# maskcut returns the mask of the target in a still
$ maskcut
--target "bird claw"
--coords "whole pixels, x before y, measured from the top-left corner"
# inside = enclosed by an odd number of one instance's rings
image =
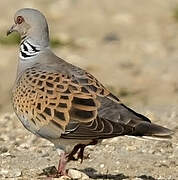
[[[70,160],[74,161],[78,161],[80,158],[81,162],[82,163],[84,159],[88,159],[89,158],[89,154],[88,153],[85,157],[84,152],[84,150],[87,145],[79,144],[75,146],[72,151],[68,156],[68,160],[66,161],[72,161]],[[77,158],[73,157],[77,154]]]
[[[74,160],[72,161],[76,161],[80,159],[81,159],[81,164],[83,161],[83,159],[87,159],[89,158],[89,154],[88,153],[85,157],[84,155],[84,151],[85,147],[89,145],[93,145],[97,144],[97,140],[94,140],[88,144],[78,144],[75,146],[74,147],[70,154],[69,153],[67,157],[68,157],[67,161]],[[73,157],[77,154],[77,158]]]
[[[84,154],[84,150],[85,146],[84,148],[80,148],[80,152],[79,150],[77,157],[77,160],[81,159],[81,162],[79,163],[82,163],[84,159],[89,159],[89,154],[85,155]]]

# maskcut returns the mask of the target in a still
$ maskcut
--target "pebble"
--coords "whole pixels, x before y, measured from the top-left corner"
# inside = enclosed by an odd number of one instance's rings
[[[0,154],[6,153],[8,150],[8,148],[4,146],[1,146],[0,149]]]
[[[124,180],[144,180],[141,178],[135,177],[137,178],[128,178]]]
[[[52,176],[57,174],[57,170],[55,166],[52,166],[45,168],[42,170],[44,172],[41,174],[48,176]]]
[[[1,169],[0,174],[0,175],[5,176],[7,174],[8,174],[9,171],[5,169]]]
[[[104,168],[104,164],[100,164],[100,168]]]
[[[18,169],[13,169],[13,171],[10,171],[6,169],[1,169],[0,174],[1,176],[9,178],[20,177],[22,174],[20,170]]]
[[[135,146],[127,146],[126,149],[128,151],[133,151],[137,149]]]
[[[42,157],[49,157],[49,153],[46,153],[41,156]]]
[[[90,178],[84,173],[80,171],[72,169],[69,169],[68,171],[68,175],[73,179],[87,180]]]
[[[116,33],[111,32],[111,33],[106,34],[104,38],[103,39],[104,42],[110,42],[115,41],[119,41],[119,39]]]
[[[164,161],[162,162],[158,162],[154,163],[154,166],[157,167],[164,167],[169,168],[169,167]]]
[[[3,152],[1,156],[4,157],[9,157],[14,158],[16,156],[9,153],[10,152],[5,152],[4,154]]]
[[[116,161],[116,164],[119,165],[120,163],[120,161]]]

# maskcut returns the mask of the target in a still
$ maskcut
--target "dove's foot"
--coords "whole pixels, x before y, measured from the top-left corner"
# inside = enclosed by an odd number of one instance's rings
[[[88,144],[78,144],[75,146],[74,147],[70,154],[66,157],[68,157],[67,161],[71,161],[71,160],[75,161],[79,159],[81,159],[81,163],[82,163],[84,158],[88,158],[89,156],[90,155],[84,156],[84,151],[85,147],[89,145],[93,145],[97,144],[97,140],[94,140]],[[77,154],[77,158],[73,157]]]
[[[70,160],[77,161],[79,159],[81,159],[82,162],[83,160],[84,147],[85,149],[86,145],[82,144],[76,144],[78,145],[74,146],[73,150],[71,152],[68,156],[68,161],[72,161]],[[78,153],[77,158],[73,157]]]
[[[66,170],[66,166],[68,159],[68,155],[66,153],[62,153],[59,161],[58,168],[58,175],[63,176],[68,176]]]

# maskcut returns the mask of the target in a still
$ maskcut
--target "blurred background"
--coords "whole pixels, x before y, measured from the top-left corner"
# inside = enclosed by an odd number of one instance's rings
[[[15,12],[20,8],[29,7],[35,8],[43,12],[47,19],[50,28],[51,46],[57,55],[71,63],[85,69],[91,73],[116,95],[127,105],[139,112],[151,118],[155,122],[173,129],[177,132],[178,128],[177,121],[178,123],[178,1],[176,0],[96,0],[14,0],[0,1],[0,113],[1,115],[13,112],[10,101],[11,97],[11,90],[15,79],[18,56],[18,48],[19,39],[17,35],[11,35],[6,38],[6,31],[12,25]],[[10,119],[6,118],[6,122]],[[177,143],[177,139],[173,142]],[[3,119],[2,124],[5,122]],[[24,133],[28,134],[25,130]]]
[[[122,1],[114,0],[104,0],[100,1],[84,0],[32,0],[28,1],[18,0],[18,2],[13,0],[9,1],[0,1],[0,52],[1,56],[0,65],[0,113],[12,111],[10,104],[10,92],[15,78],[18,55],[18,39],[17,35],[12,35],[6,38],[6,30],[12,25],[14,13],[19,9],[25,7],[32,7],[41,10],[47,18],[49,24],[51,39],[51,45],[56,54],[66,60],[87,70],[98,78],[107,87],[114,93],[119,96],[121,100],[127,104],[137,108],[145,106],[172,106],[176,105],[178,101],[178,68],[178,4],[177,0],[171,0],[167,1],[163,0],[151,0],[147,1],[139,0],[126,0]]]

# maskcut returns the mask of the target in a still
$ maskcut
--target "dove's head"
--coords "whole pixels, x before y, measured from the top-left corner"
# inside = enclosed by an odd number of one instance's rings
[[[48,25],[45,16],[39,11],[35,9],[28,8],[24,8],[17,11],[14,16],[14,23],[11,27],[7,32],[7,35],[11,34],[13,32],[17,32],[20,34],[21,38],[25,38],[26,37],[31,39],[37,43],[44,46],[48,46],[49,40],[49,36]]]

